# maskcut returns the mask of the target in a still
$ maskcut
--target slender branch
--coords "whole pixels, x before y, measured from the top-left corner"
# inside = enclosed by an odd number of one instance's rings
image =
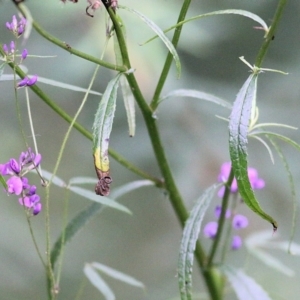
[[[225,222],[226,216],[226,212],[228,207],[230,192],[230,188],[233,181],[234,177],[233,169],[231,168],[230,174],[225,186],[225,190],[222,201],[222,208],[220,216],[218,223],[218,228],[217,233],[212,246],[207,262],[207,268],[208,268],[212,267],[214,258],[221,240],[221,237]]]
[[[159,103],[159,98],[164,85],[166,80],[173,60],[173,56],[169,51],[162,71],[162,72],[158,81],[157,85],[151,104],[151,108],[152,108],[154,112]],[[185,0],[181,9],[177,22],[178,23],[184,20],[191,2],[191,0]],[[175,48],[177,47],[181,33],[182,27],[183,25],[176,27],[172,40],[172,42]]]
[[[119,66],[109,63],[80,51],[75,49],[71,46],[65,42],[62,41],[52,35],[43,29],[36,21],[32,20],[32,25],[33,27],[39,34],[52,43],[62,48],[70,53],[89,61],[102,66],[108,69],[109,69],[121,72],[125,72],[126,70],[124,66]],[[21,4],[17,5],[18,8],[22,14],[26,17],[26,11],[25,7],[23,3],[19,3]]]
[[[256,58],[255,65],[255,66],[260,67],[261,67],[263,60],[265,57],[270,45],[271,41],[274,39],[276,30],[277,30],[278,25],[283,13],[285,7],[287,3],[287,0],[280,0],[277,7],[276,11],[274,15],[273,20],[268,33],[262,45]]]

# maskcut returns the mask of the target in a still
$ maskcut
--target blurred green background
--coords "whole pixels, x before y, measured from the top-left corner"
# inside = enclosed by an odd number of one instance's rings
[[[176,269],[181,230],[167,197],[158,189],[148,187],[124,196],[120,201],[133,212],[132,216],[109,209],[98,215],[66,247],[59,299],[74,299],[79,286],[85,281],[86,286],[81,299],[103,299],[97,290],[84,279],[83,268],[86,262],[97,261],[133,276],[145,284],[146,290],[137,289],[105,277],[119,300],[164,300],[178,297]],[[208,18],[187,24],[184,28],[179,48],[183,68],[182,77],[178,81],[173,67],[163,93],[179,88],[196,89],[213,94],[232,102],[249,73],[249,69],[237,57],[244,56],[252,65],[263,40],[263,31],[253,29],[257,24],[240,16],[228,15]],[[216,181],[220,165],[229,159],[227,123],[214,116],[218,115],[228,118],[229,112],[213,104],[190,99],[175,98],[167,101],[158,108],[157,121],[170,163],[179,187],[189,209],[205,189]],[[284,14],[263,66],[288,72],[288,77],[271,72],[260,75],[258,86],[258,102],[261,122],[277,122],[299,127],[300,74],[299,1],[290,1]],[[1,193],[0,204],[0,299],[46,299],[43,268],[35,252],[24,215],[15,197]],[[64,5],[58,0],[47,1],[27,0],[27,4],[34,19],[49,32],[73,47],[99,57],[105,41],[105,9],[97,10],[93,19],[85,15],[86,2],[82,0],[75,5],[70,2]],[[257,194],[263,208],[279,222],[279,231],[273,236],[286,240],[290,237],[293,205],[284,166],[277,156],[273,165],[265,148],[255,140],[249,140],[249,164],[258,169],[260,176],[266,180],[266,188]],[[24,62],[30,73],[86,88],[94,70],[93,64],[68,53],[46,41],[33,30],[26,47],[31,55],[48,55],[56,58],[29,58]],[[130,54],[139,84],[147,99],[151,99],[167,52],[162,43],[157,40],[144,46],[138,46],[153,35],[149,28],[135,16],[121,9],[119,13],[125,23]],[[297,276],[291,277],[278,273],[247,254],[244,248],[228,255],[228,262],[238,268],[246,266],[246,272],[267,290],[274,299],[300,299],[299,275],[299,258],[277,250],[269,251],[296,271]],[[160,175],[139,109],[137,109],[137,130],[135,138],[129,138],[124,106],[120,96],[111,138],[111,147],[141,168],[156,176]],[[33,118],[39,149],[43,156],[42,168],[52,171],[68,124],[60,118],[34,94],[30,93]],[[0,162],[5,162],[11,157],[17,157],[24,149],[17,119],[12,82],[0,82],[1,149]],[[65,181],[76,176],[95,176],[92,155],[92,143],[74,130],[69,141],[58,174]],[[216,10],[235,8],[247,10],[260,15],[269,25],[278,1],[267,1],[199,0],[192,2],[188,17]],[[163,29],[175,24],[182,1],[175,0],[153,1],[120,0],[120,4],[132,7],[146,15]],[[39,83],[40,87],[71,115],[74,115],[83,98],[83,94],[52,87]],[[51,223],[52,243],[58,236],[62,226],[64,190],[53,186],[51,193]],[[12,1],[0,1],[0,43],[9,43],[12,37],[4,25],[17,11]],[[111,160],[113,188],[140,178]],[[292,170],[298,195],[300,155],[288,145],[280,143]],[[272,235],[271,226],[242,206],[240,211],[250,218],[250,226],[241,233],[244,237],[256,231],[268,229]],[[78,121],[87,128],[91,129],[99,97],[90,96]],[[45,240],[45,212],[32,219],[39,246],[44,250]],[[91,202],[71,193],[69,219]],[[92,89],[103,92],[113,73],[102,68]],[[30,137],[26,111],[24,90],[20,90],[19,94],[25,133]],[[196,267],[194,273],[194,292],[205,292]],[[279,130],[300,143],[298,131]],[[219,199],[214,200],[204,221],[213,219],[213,208]],[[105,58],[112,63],[114,58],[113,48],[109,47]],[[201,236],[206,249],[211,244]],[[37,176],[32,175],[31,180],[38,184]],[[294,241],[299,243],[299,229]],[[227,299],[235,299],[231,292]],[[43,196],[43,189],[39,187],[39,193]],[[12,73],[7,67],[5,73]]]

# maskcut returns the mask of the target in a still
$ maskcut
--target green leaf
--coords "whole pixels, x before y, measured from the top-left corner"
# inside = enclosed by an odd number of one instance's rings
[[[2,175],[0,175],[0,181],[3,186],[6,191],[7,189],[7,185],[6,181]]]
[[[51,252],[51,262],[53,269],[54,267],[56,262],[61,252],[63,246],[72,239],[72,238],[79,230],[83,228],[86,223],[96,214],[99,213],[100,210],[104,208],[104,206],[98,203],[93,203],[87,208],[83,210],[74,217],[68,224],[66,228],[64,233],[62,233],[54,245]]]
[[[178,264],[178,280],[181,300],[188,300],[192,299],[192,272],[194,257],[194,252],[199,234],[203,218],[216,189],[222,185],[220,184],[215,184],[204,191],[202,195],[197,201],[193,208],[187,221],[184,228],[183,235],[181,242],[180,249]]]
[[[88,199],[96,202],[103,205],[131,214],[131,212],[129,209],[122,205],[107,197],[100,197],[93,192],[92,192],[89,190],[82,188],[74,186],[70,186],[70,190],[76,193],[77,194],[82,196]]]
[[[176,97],[189,97],[207,101],[215,103],[222,106],[230,109],[232,108],[232,104],[220,98],[210,94],[203,92],[195,90],[185,89],[178,89],[180,90],[175,90],[160,98],[159,103],[169,98]]]
[[[0,81],[1,81],[3,76],[5,76],[3,74],[5,65],[7,64],[3,63],[1,64],[0,65]]]
[[[172,55],[175,62],[176,67],[177,71],[177,77],[179,78],[181,74],[181,65],[179,57],[175,48],[171,42],[166,36],[164,33],[156,24],[141,13],[131,8],[123,6],[120,5],[119,7],[127,10],[135,14],[153,30],[162,41],[168,49]]]
[[[79,176],[81,177],[74,177],[69,180],[69,185],[80,184],[93,184],[97,183],[97,179],[96,179],[92,177],[83,177]]]
[[[38,76],[38,82],[53,86],[70,90],[75,91],[87,93],[87,89],[72,85],[46,78]],[[13,81],[14,79],[14,75],[12,74],[4,74],[0,79],[0,81]],[[101,93],[91,90],[90,89],[89,94],[99,95],[103,95]],[[16,75],[16,79],[20,79],[20,77]],[[34,75],[28,75],[30,77]]]
[[[254,279],[245,274],[242,270],[238,270],[232,267],[228,266],[222,266],[219,270],[223,271],[231,284],[232,287],[235,292],[238,299],[241,300],[272,300],[269,296],[266,291],[264,291],[262,287],[255,282]]]
[[[263,211],[258,202],[255,196],[248,177],[247,147],[248,139],[247,139],[252,107],[256,100],[257,82],[258,74],[251,74],[242,87],[238,94],[233,106],[232,112],[230,117],[229,130],[229,147],[232,166],[237,183],[239,192],[245,203],[249,208],[264,219],[268,221],[273,225],[273,229],[277,230],[277,222],[270,216]]]
[[[121,86],[124,104],[127,116],[127,118],[129,129],[129,136],[132,137],[135,135],[135,129],[136,125],[135,116],[135,99],[133,95],[130,87],[124,75],[120,79]],[[116,64],[119,65],[123,65],[123,62],[121,53],[117,37],[118,36],[114,35],[114,48],[116,60]],[[119,16],[117,16],[119,20],[119,24],[121,24],[121,29],[123,33],[124,38],[126,38],[126,31],[123,22]]]
[[[256,136],[258,134],[263,134],[267,136],[275,137],[284,141],[289,144],[295,148],[299,151],[300,151],[300,144],[299,144],[293,140],[283,135],[276,133],[268,131],[259,131],[255,132]]]
[[[87,277],[92,284],[103,294],[106,300],[115,300],[115,296],[113,292],[109,286],[107,284],[101,277],[99,273],[89,264],[86,264],[84,268],[84,272]]]
[[[256,232],[252,234],[245,239],[245,245],[249,253],[255,257],[260,260],[260,262],[269,267],[287,276],[291,277],[295,275],[295,272],[274,256],[270,254],[270,251],[265,251],[259,248],[261,247],[265,247],[279,249],[283,246],[285,247],[281,250],[287,251],[289,246],[287,242],[280,242],[279,244],[271,241],[272,237],[269,231],[259,231],[261,232]],[[294,249],[299,250],[299,245],[297,248],[295,244]]]
[[[279,146],[274,140],[274,138],[268,135],[266,135],[266,136],[272,144],[281,160],[283,164],[286,171],[289,183],[289,185],[291,193],[293,205],[293,212],[291,220],[292,222],[290,238],[290,242],[288,251],[290,252],[291,245],[295,237],[297,220],[298,218],[298,211],[299,207],[298,202],[296,195],[296,192],[294,180],[288,162]]]
[[[122,91],[125,109],[126,111],[128,124],[129,130],[129,136],[132,137],[135,135],[136,122],[135,103],[135,99],[133,95],[130,87],[125,77],[123,75],[120,80]]]
[[[51,184],[52,183],[60,187],[66,187],[67,185],[61,178],[57,176],[53,176],[53,174],[52,173],[47,171],[43,169],[42,170],[41,175],[42,173],[43,178],[49,181],[51,180]],[[36,172],[33,173],[37,174]]]
[[[108,195],[110,191],[109,186],[112,180],[110,176],[109,169],[109,158],[108,156],[109,140],[113,122],[116,106],[117,91],[119,83],[119,80],[122,74],[120,72],[115,78],[110,81],[103,95],[96,113],[93,126],[93,150],[94,162],[96,171],[99,181],[96,186],[95,190],[97,195],[106,196]]]
[[[169,28],[163,31],[166,33],[188,22],[207,17],[212,16],[228,14],[235,14],[243,16],[251,19],[259,23],[267,34],[268,30],[269,32],[269,28],[263,19],[262,19],[258,16],[248,11],[235,9],[227,9],[229,10],[224,10],[216,11],[209,13],[199,15],[185,20],[176,24]],[[144,44],[145,44],[157,38],[157,36],[155,36],[143,43]]]
[[[121,186],[122,187],[115,188],[112,192],[111,197],[114,199],[116,199],[122,196],[127,193],[142,187],[149,186],[154,186],[154,184],[152,181],[148,180],[136,180],[138,181],[134,181]]]
[[[94,262],[90,265],[95,269],[96,269],[109,276],[117,280],[121,281],[130,285],[143,288],[144,286],[144,284],[143,283],[128,275],[109,267],[104,265],[97,262]]]

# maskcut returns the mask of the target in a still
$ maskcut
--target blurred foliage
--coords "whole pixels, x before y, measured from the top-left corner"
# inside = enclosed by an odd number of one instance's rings
[[[178,295],[176,268],[181,230],[166,196],[160,191],[150,187],[130,194],[121,200],[134,214],[130,216],[108,209],[93,220],[66,248],[60,294],[59,299],[73,299],[79,285],[84,281],[83,268],[86,262],[97,261],[133,276],[145,284],[146,291],[137,290],[107,279],[119,299],[142,300],[162,300],[174,298]],[[182,74],[180,80],[176,79],[175,67],[170,75],[163,93],[176,88],[198,89],[213,94],[231,102],[248,76],[248,68],[237,58],[243,55],[252,64],[263,40],[263,31],[253,29],[254,22],[239,16],[217,16],[190,23],[185,26],[179,46],[179,53],[182,63]],[[215,182],[220,164],[229,159],[227,123],[214,117],[218,115],[228,118],[228,111],[209,103],[180,98],[166,101],[159,107],[157,114],[159,127],[176,180],[188,206],[192,205],[206,187]],[[263,66],[290,72],[288,76],[269,73],[261,75],[258,85],[258,103],[261,121],[284,123],[299,127],[299,97],[300,63],[299,48],[300,4],[290,0]],[[45,279],[40,275],[43,271],[32,244],[22,211],[14,199],[9,199],[3,192],[0,196],[2,206],[0,214],[1,225],[0,298],[4,300],[17,299],[45,299]],[[85,15],[86,2],[81,0],[76,5],[68,2],[64,5],[58,0],[48,1],[28,0],[27,4],[34,18],[48,31],[73,47],[99,57],[105,40],[105,26],[106,14],[104,9],[96,11],[94,19]],[[250,164],[258,169],[267,184],[266,189],[257,193],[261,203],[280,224],[279,234],[288,238],[291,226],[292,204],[284,167],[279,160],[273,166],[264,147],[251,139],[249,146]],[[26,65],[31,73],[68,83],[86,88],[94,69],[92,64],[73,56],[45,40],[33,31],[25,46],[32,55],[56,55],[55,59],[27,58]],[[126,26],[130,55],[141,88],[149,100],[157,82],[167,51],[159,40],[143,46],[138,46],[154,34],[135,16],[126,11],[119,10],[120,14]],[[129,138],[124,104],[119,101],[111,138],[111,146],[142,169],[160,176],[142,119],[138,109],[136,137]],[[52,171],[60,145],[68,125],[35,96],[31,94],[33,115],[40,151],[43,155],[43,168]],[[6,161],[9,157],[18,155],[23,148],[15,107],[12,82],[1,82],[1,145],[0,162]],[[58,175],[66,181],[75,176],[95,176],[92,155],[92,144],[74,130],[69,141]],[[261,265],[259,261],[250,257],[246,269],[267,290],[271,290],[275,299],[299,299],[300,291],[297,276],[288,278]],[[208,1],[193,1],[189,13],[189,17],[214,10],[234,8],[248,10],[257,14],[269,23],[274,13],[277,1],[253,1],[212,0]],[[147,1],[120,0],[120,4],[132,7],[146,15],[163,29],[175,24],[182,0]],[[74,115],[82,99],[82,94],[54,88],[41,84],[42,88],[70,114]],[[61,229],[64,191],[54,187],[51,196],[52,241],[56,240]],[[0,2],[0,35],[2,43],[8,43],[12,38],[4,25],[17,12],[12,2],[8,0]],[[99,98],[91,95],[79,119],[86,128],[91,129]],[[111,171],[114,179],[112,188],[139,178],[112,161]],[[296,182],[300,180],[298,153],[286,145],[282,144]],[[251,220],[251,224],[244,235],[270,226],[245,208],[244,212]],[[102,69],[92,89],[103,92],[113,72]],[[80,197],[73,195],[70,201],[70,218],[90,203]],[[42,214],[32,221],[39,244],[44,245],[44,221]],[[81,299],[99,299],[99,292],[86,282],[87,286]],[[246,255],[244,251],[229,254],[229,259],[239,266],[244,264]],[[297,270],[300,265],[292,256],[276,253]],[[203,291],[200,278],[194,277],[194,290]],[[105,58],[112,62],[114,57],[112,44]],[[21,104],[25,126],[27,124],[25,102]],[[292,138],[299,142],[299,132],[290,132]],[[212,208],[207,216],[207,220],[212,217]],[[299,243],[299,231],[295,237]],[[6,67],[5,73],[12,72]],[[30,134],[27,126],[26,134]]]

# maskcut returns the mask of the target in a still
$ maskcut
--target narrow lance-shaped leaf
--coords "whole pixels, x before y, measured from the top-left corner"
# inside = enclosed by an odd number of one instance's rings
[[[87,277],[92,284],[102,293],[106,300],[115,300],[115,296],[113,292],[106,282],[104,281],[100,275],[90,264],[86,264],[84,268],[84,272]]]
[[[220,269],[223,271],[231,284],[234,291],[235,291],[236,295],[239,300],[272,300],[269,296],[266,291],[264,291],[262,287],[255,282],[252,278],[245,274],[242,270],[238,270],[232,267],[228,266],[222,266]]]
[[[97,175],[99,180],[96,185],[95,190],[96,194],[103,196],[107,196],[110,191],[110,186],[112,179],[110,175],[109,164],[108,152],[109,144],[109,140],[112,127],[113,121],[116,105],[117,91],[121,74],[120,72],[115,78],[110,81],[103,95],[96,113],[93,128],[93,150],[94,162]]]
[[[269,30],[269,28],[263,19],[262,20],[259,16],[252,13],[248,11],[236,9],[229,9],[227,10],[221,10],[199,15],[182,21],[178,23],[163,31],[165,33],[169,32],[171,30],[183,25],[184,24],[188,22],[207,17],[219,15],[234,14],[243,16],[252,19],[260,24],[262,29],[264,30],[266,34]],[[153,40],[159,36],[155,36],[143,43],[143,45]]]
[[[177,52],[174,46],[164,33],[161,28],[160,28],[151,20],[141,13],[129,7],[121,6],[119,6],[119,7],[127,10],[135,14],[153,30],[162,41],[168,49],[172,55],[176,65],[177,73],[177,77],[179,78],[181,74],[181,65],[179,57]]]
[[[121,281],[130,285],[143,288],[144,286],[145,285],[141,282],[130,276],[126,274],[109,267],[105,265],[101,264],[97,262],[94,262],[90,264],[94,269],[98,270],[107,275],[117,280]]]
[[[130,87],[127,80],[124,75],[120,79],[121,86],[124,104],[127,116],[128,125],[129,129],[129,136],[132,137],[135,135],[136,122],[135,113],[135,99],[133,95]],[[116,60],[116,64],[119,65],[123,65],[123,62],[121,53],[118,40],[115,34],[114,39],[114,48]],[[124,37],[126,37],[126,32],[125,27],[122,21],[118,15],[119,23],[123,25],[121,27]]]
[[[1,174],[0,176],[0,181],[6,191],[7,188],[7,184],[3,176]]]
[[[227,108],[230,109],[232,108],[232,104],[222,99],[211,94],[206,93],[201,91],[186,89],[178,89],[180,90],[175,90],[162,97],[159,99],[159,103],[169,98],[178,97],[189,97],[203,100],[211,102]]]
[[[236,180],[237,180],[238,188],[240,194],[247,206],[257,214],[268,221],[273,225],[273,229],[277,230],[277,222],[270,216],[263,211],[255,196],[248,177],[247,166],[248,168],[247,155],[247,145],[248,141],[247,137],[252,107],[256,100],[257,80],[258,73],[252,73],[244,84],[238,94],[233,106],[232,112],[230,117],[229,130],[229,144],[232,166]]]
[[[181,300],[188,300],[192,299],[192,272],[194,257],[194,252],[199,234],[202,222],[204,215],[213,196],[215,191],[221,184],[215,184],[206,190],[203,194],[197,201],[191,212],[189,217],[186,223],[184,228],[183,235],[180,247],[180,251],[178,263],[178,278]]]

